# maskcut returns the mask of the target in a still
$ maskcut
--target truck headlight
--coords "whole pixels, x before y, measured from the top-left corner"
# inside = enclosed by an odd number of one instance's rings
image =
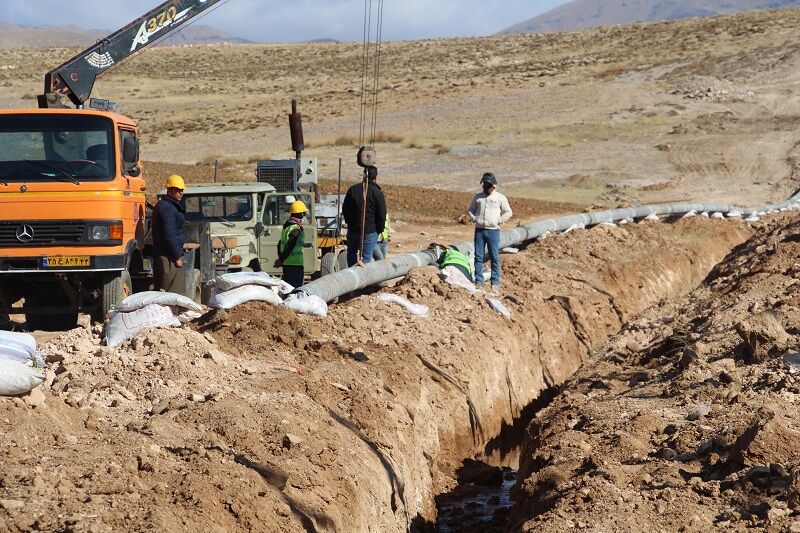
[[[121,241],[123,237],[123,225],[120,223],[112,223],[110,224],[98,224],[89,226],[88,239],[94,241]]]
[[[110,225],[92,225],[89,229],[89,239],[92,240],[105,241],[110,240]]]

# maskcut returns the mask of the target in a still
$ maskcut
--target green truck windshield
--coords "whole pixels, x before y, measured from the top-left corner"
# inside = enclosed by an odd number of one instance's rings
[[[113,179],[115,174],[114,161],[114,126],[111,120],[103,117],[88,115],[13,114],[0,116],[0,181],[104,181]]]
[[[203,220],[210,221],[220,220],[231,221],[250,221],[253,217],[253,207],[250,194],[243,194],[233,195],[210,195],[196,196],[188,195],[184,196],[184,203],[186,210],[186,217],[188,221],[199,221]]]

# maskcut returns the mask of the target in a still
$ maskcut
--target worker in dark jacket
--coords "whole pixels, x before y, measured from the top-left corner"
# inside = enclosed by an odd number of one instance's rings
[[[152,231],[154,254],[154,264],[155,290],[162,290],[181,294],[185,294],[185,288],[183,268],[183,261],[185,238],[183,227],[185,219],[185,209],[181,202],[185,188],[185,183],[181,176],[171,175],[166,182],[167,194],[158,201],[153,211]]]
[[[350,187],[345,196],[342,206],[342,213],[348,228],[347,237],[347,256],[348,266],[353,266],[358,262],[360,249],[361,263],[368,263],[372,260],[375,247],[379,236],[384,230],[387,213],[385,200],[382,190],[376,181],[378,173],[377,168],[373,166],[369,166],[364,169],[367,178],[366,191],[366,203],[365,200],[365,186],[363,182]],[[364,220],[362,228],[362,206],[365,206]],[[362,245],[362,230],[363,232],[363,248]]]
[[[302,225],[307,212],[307,207],[303,201],[297,200],[290,205],[290,216],[284,225],[278,245],[278,257],[273,266],[277,268],[282,268],[283,272],[282,280],[296,288],[302,286],[304,282],[304,259],[303,252],[305,244],[305,237]]]

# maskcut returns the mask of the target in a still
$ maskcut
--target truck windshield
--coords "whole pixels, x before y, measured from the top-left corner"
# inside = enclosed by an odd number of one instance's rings
[[[89,115],[33,114],[0,115],[0,179],[7,181],[104,181],[113,179],[115,173],[114,144],[114,129],[112,120],[102,117]]]
[[[184,195],[187,221],[199,221],[203,220],[212,221],[216,220],[235,221],[250,221],[253,217],[253,206],[250,194],[230,195]]]

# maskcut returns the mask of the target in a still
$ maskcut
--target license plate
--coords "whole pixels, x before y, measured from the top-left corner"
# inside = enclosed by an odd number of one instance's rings
[[[87,267],[91,266],[90,256],[57,256],[53,257],[42,257],[42,266],[47,268],[70,267]]]

